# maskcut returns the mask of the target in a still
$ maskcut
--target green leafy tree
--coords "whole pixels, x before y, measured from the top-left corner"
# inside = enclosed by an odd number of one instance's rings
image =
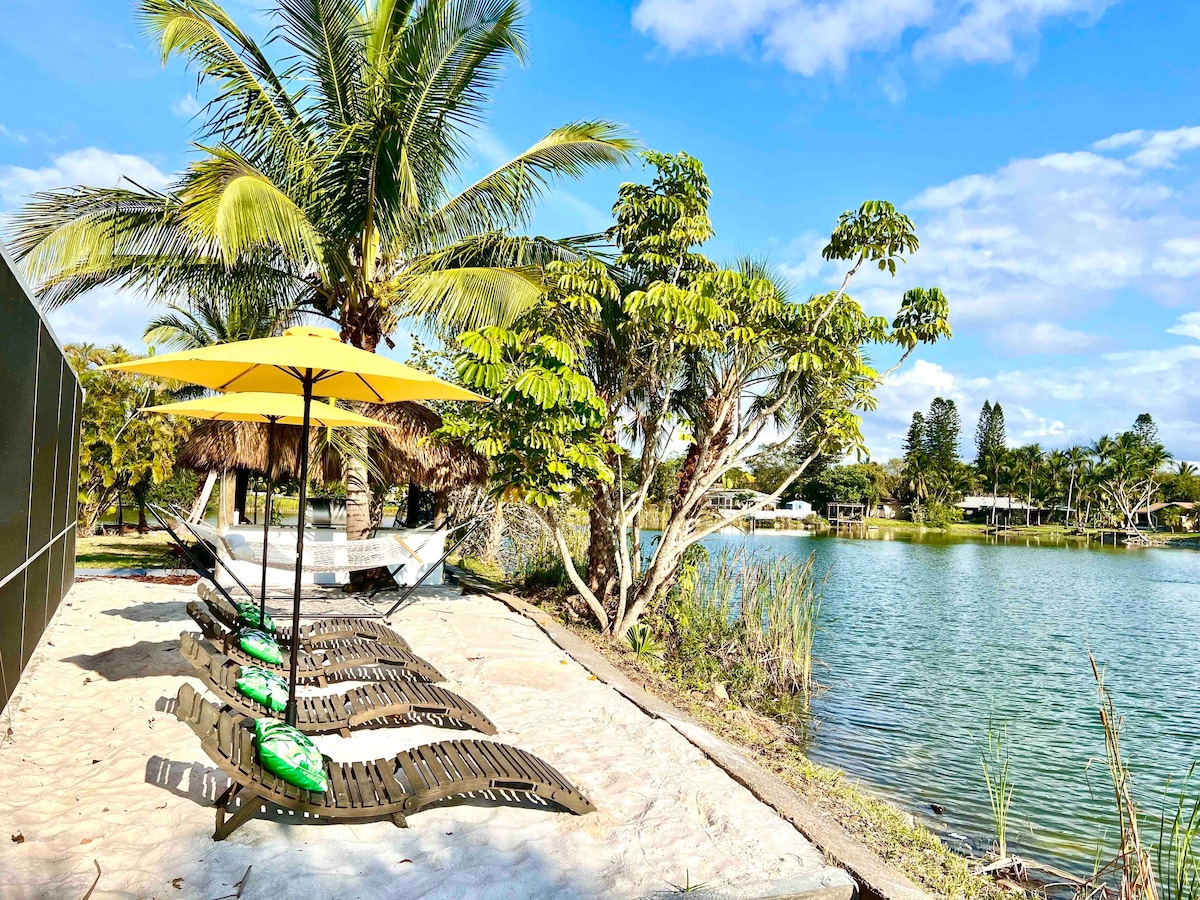
[[[199,118],[199,157],[162,193],[134,185],[111,188],[78,187],[38,194],[13,220],[12,243],[46,308],[53,309],[104,283],[143,290],[154,298],[269,295],[281,306],[313,311],[338,321],[344,341],[373,352],[404,316],[417,315],[438,327],[460,330],[495,323],[509,325],[537,303],[545,289],[544,265],[551,260],[578,258],[578,242],[520,237],[538,201],[556,181],[625,162],[633,144],[619,127],[604,121],[578,121],[555,129],[523,152],[461,189],[472,129],[477,126],[505,61],[527,59],[520,0],[420,0],[396,3],[361,0],[278,0],[270,10],[273,40],[262,46],[215,0],[139,0],[138,17],[166,61],[177,54],[196,74],[207,102]],[[367,472],[353,464],[347,473],[348,533],[358,538],[371,526]]]
[[[564,455],[578,442],[587,466],[498,472],[497,491],[517,491],[540,501],[572,581],[604,630],[615,637],[625,634],[672,585],[687,549],[743,512],[714,518],[705,497],[728,473],[742,468],[769,433],[778,437],[769,446],[782,447],[801,441],[814,449],[752,511],[776,500],[820,454],[863,447],[857,411],[873,407],[873,390],[888,373],[872,369],[863,353],[868,345],[892,344],[900,349],[900,363],[919,345],[949,335],[948,304],[939,290],[915,288],[905,293],[894,321],[868,315],[844,292],[851,276],[868,260],[887,272],[917,245],[910,221],[888,204],[874,201],[841,216],[825,255],[850,264],[840,289],[796,303],[783,283],[753,261],[720,270],[694,249],[712,233],[707,214],[709,187],[700,164],[689,156],[646,155],[657,174],[649,185],[622,185],[614,211],[618,224],[608,233],[618,251],[612,272],[596,261],[560,262],[548,268],[555,280],[537,328],[572,347],[606,412],[600,425],[589,419],[562,448]],[[668,445],[681,432],[689,444],[668,521],[643,570],[628,539]],[[611,572],[599,594],[575,571],[556,512],[563,499],[579,493],[592,505],[591,543],[602,542]],[[506,408],[505,401],[534,405],[537,398],[515,388],[496,394],[505,381],[488,381],[488,348],[473,345],[502,338],[481,332],[463,336],[462,376],[466,382],[498,399],[479,416],[535,415]],[[639,456],[638,484],[627,494],[623,472],[608,478],[595,457],[606,447],[616,469],[627,455]],[[496,426],[514,444],[508,448],[474,443],[489,455],[524,457],[532,449],[523,427]],[[597,516],[595,497],[612,486],[617,489]],[[507,342],[514,352],[528,353],[528,342]],[[512,361],[516,369],[536,362],[536,355]],[[455,424],[453,433],[468,440],[472,432]],[[632,431],[635,443],[623,450],[620,442]]]
[[[94,533],[101,516],[125,492],[130,492],[142,502],[149,488],[170,478],[179,444],[189,431],[185,419],[170,416],[139,414],[140,407],[171,401],[172,396],[164,382],[146,377],[99,371],[97,367],[135,359],[120,346],[101,348],[86,344],[70,344],[65,347],[68,359],[79,376],[84,395],[81,417],[78,532],[82,537]]]

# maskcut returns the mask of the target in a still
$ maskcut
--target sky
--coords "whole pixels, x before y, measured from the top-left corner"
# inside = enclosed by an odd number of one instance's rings
[[[938,395],[954,398],[962,410],[966,456],[979,407],[985,399],[1004,405],[1010,442],[1062,447],[1126,429],[1139,412],[1151,412],[1175,458],[1200,460],[1200,67],[1194,63],[1200,4],[1176,0],[592,0],[529,0],[525,19],[531,59],[506,71],[476,144],[480,173],[565,122],[601,118],[624,123],[647,147],[687,152],[703,161],[713,188],[711,257],[727,261],[746,254],[770,260],[803,293],[828,290],[843,274],[820,260],[820,251],[840,213],[868,199],[889,199],[915,221],[921,247],[894,278],[868,272],[853,281],[850,293],[872,313],[893,314],[908,287],[940,287],[950,299],[954,339],[919,351],[879,390],[879,407],[863,424],[874,459],[896,456],[912,413]],[[160,188],[189,161],[197,108],[195,81],[176,60],[164,67],[123,0],[0,0],[6,25],[0,32],[0,217],[37,190],[76,184],[113,185],[123,178]],[[137,346],[150,311],[144,298],[101,289],[51,316],[60,338]],[[556,191],[534,221],[535,232],[559,237],[604,229],[618,184],[643,174],[633,170],[599,172]],[[259,35],[271,24],[262,4],[233,0],[225,8]],[[876,363],[887,369],[894,355],[879,352]]]

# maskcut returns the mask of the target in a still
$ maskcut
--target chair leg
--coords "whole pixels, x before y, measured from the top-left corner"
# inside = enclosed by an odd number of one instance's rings
[[[395,826],[401,828],[408,828],[406,817],[401,813],[397,812],[392,814],[390,818]]]
[[[213,836],[213,841],[222,841],[258,812],[262,801],[256,796],[251,795],[243,799],[242,807],[227,820],[223,817],[226,811],[226,807],[220,807],[217,812],[217,826]]]
[[[228,788],[216,799],[215,806],[219,808],[226,807],[233,799],[242,786],[236,782],[231,782]]]

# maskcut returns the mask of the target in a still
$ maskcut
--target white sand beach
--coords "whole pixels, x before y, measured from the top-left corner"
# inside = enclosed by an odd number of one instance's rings
[[[362,824],[288,824],[278,812],[262,812],[222,843],[212,842],[213,799],[229,782],[202,752],[195,734],[168,711],[183,679],[203,688],[177,650],[179,631],[196,630],[184,612],[195,588],[104,579],[79,582],[64,602],[1,721],[0,774],[0,896],[7,898],[79,898],[102,871],[92,898],[226,898],[251,867],[243,898],[441,898],[642,897],[704,883],[702,896],[767,897],[844,890],[852,883],[795,830],[664,722],[650,717],[567,656],[530,621],[492,598],[432,589],[392,619],[396,628],[449,679],[444,685],[484,709],[500,730],[493,738],[536,753],[560,770],[599,810],[583,817],[539,806],[502,805],[484,800],[448,803],[412,815],[406,830],[385,822]],[[316,738],[324,753],[345,760],[385,757],[422,743],[478,734],[422,725]]]

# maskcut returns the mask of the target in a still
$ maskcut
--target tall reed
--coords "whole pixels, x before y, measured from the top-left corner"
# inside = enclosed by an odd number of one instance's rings
[[[1014,787],[1009,777],[1010,760],[1007,723],[996,724],[989,716],[986,747],[980,747],[982,767],[989,798],[996,838],[998,857],[1002,860],[1007,858],[1007,830],[1011,803]]]
[[[667,664],[681,680],[703,688],[717,682],[725,684],[743,700],[778,700],[797,696],[807,700],[816,687],[813,675],[813,644],[819,620],[824,580],[815,577],[813,555],[804,560],[789,558],[757,559],[740,550],[723,552],[692,578],[682,579],[686,586],[673,592],[662,619],[669,634]]]

